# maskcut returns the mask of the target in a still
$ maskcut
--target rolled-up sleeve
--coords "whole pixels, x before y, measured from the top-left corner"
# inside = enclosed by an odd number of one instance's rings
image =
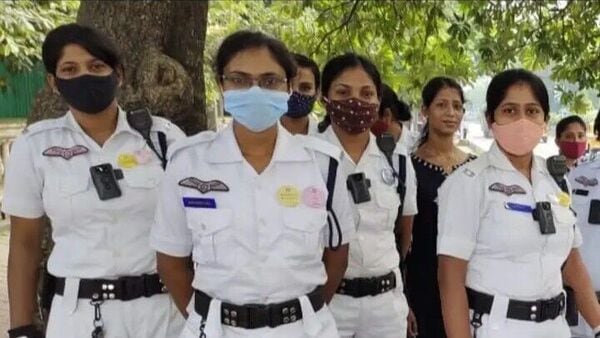
[[[19,136],[13,144],[7,164],[4,180],[4,196],[2,202],[2,211],[7,214],[30,219],[42,217],[45,213],[42,196],[43,188],[43,183],[42,174],[36,170],[30,145],[26,136]]]
[[[465,260],[469,260],[475,248],[480,221],[480,203],[482,199],[481,193],[480,180],[476,177],[472,177],[466,174],[464,170],[469,169],[463,169],[451,174],[438,191],[438,204],[439,208],[438,217],[438,221],[437,254],[450,256]]]
[[[167,168],[162,184],[158,201],[155,217],[155,222],[152,228],[150,238],[150,245],[157,251],[171,256],[180,257],[185,257],[190,255],[193,247],[191,231],[188,226],[185,211],[179,189],[177,177],[177,167],[176,163],[171,162]]]

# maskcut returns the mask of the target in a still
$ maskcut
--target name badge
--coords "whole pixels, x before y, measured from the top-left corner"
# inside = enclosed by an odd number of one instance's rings
[[[184,207],[189,208],[201,208],[216,209],[216,203],[215,199],[211,198],[199,198],[183,197],[183,201]]]
[[[520,212],[528,213],[532,213],[534,210],[534,208],[528,205],[516,203],[508,202],[504,203],[505,209]]]

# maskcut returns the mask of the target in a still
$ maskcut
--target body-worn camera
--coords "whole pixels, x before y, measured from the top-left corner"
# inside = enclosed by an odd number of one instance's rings
[[[355,204],[358,204],[370,201],[371,199],[369,189],[371,185],[369,179],[367,179],[364,173],[355,173],[348,176],[347,181],[347,187],[351,193],[353,199]]]
[[[600,225],[600,200],[594,199],[590,201],[590,207],[588,221],[589,224]]]
[[[106,200],[115,198],[120,197],[122,193],[118,184],[118,180],[117,175],[115,171],[110,163],[102,164],[90,167],[90,171],[93,183],[99,196],[100,200]]]
[[[541,234],[555,234],[556,232],[552,210],[550,202],[545,202],[537,202],[535,210],[533,212],[533,216],[535,220],[539,223]]]

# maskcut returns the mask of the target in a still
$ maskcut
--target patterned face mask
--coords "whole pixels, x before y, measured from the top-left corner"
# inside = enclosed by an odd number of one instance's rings
[[[370,103],[354,98],[343,100],[329,100],[325,98],[327,113],[330,115],[332,122],[342,129],[350,134],[357,134],[369,130],[375,122],[377,118],[378,109],[379,105]]]
[[[316,96],[310,96],[302,94],[298,92],[294,91],[290,97],[288,104],[288,112],[284,115],[294,118],[301,118],[306,116],[312,111],[314,104],[316,100]]]

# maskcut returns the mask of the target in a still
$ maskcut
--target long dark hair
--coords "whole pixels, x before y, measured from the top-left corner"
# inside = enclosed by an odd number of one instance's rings
[[[447,88],[451,88],[455,89],[459,92],[461,101],[463,104],[465,101],[463,90],[459,83],[455,80],[451,78],[447,77],[439,76],[441,77],[435,77],[428,81],[426,85],[423,88],[421,96],[422,100],[423,107],[428,108],[432,103],[435,98],[442,89]],[[429,125],[430,124],[426,123],[422,130],[418,146],[423,145],[427,141],[429,133]]]
[[[380,74],[375,65],[370,60],[363,56],[353,53],[347,53],[342,55],[334,57],[327,62],[323,69],[321,81],[321,92],[323,97],[327,97],[330,88],[333,81],[338,77],[346,70],[350,68],[360,67],[364,70],[374,83],[376,88],[378,97],[381,97],[382,82]],[[322,122],[317,126],[320,133],[324,132],[331,123],[330,115],[327,113]]]

